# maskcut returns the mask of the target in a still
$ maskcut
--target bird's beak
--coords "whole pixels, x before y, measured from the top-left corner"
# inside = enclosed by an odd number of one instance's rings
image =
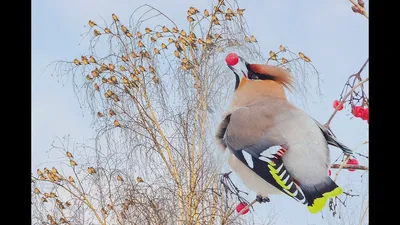
[[[248,79],[248,71],[247,67],[248,63],[241,57],[239,55],[239,60],[237,64],[233,66],[228,65],[228,66],[239,78],[242,77],[246,77],[244,78]]]

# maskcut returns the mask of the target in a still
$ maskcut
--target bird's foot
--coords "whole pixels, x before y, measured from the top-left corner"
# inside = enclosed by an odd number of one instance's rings
[[[224,178],[228,178],[229,176],[232,172],[232,171],[225,173],[222,175]]]
[[[256,196],[256,201],[260,203],[263,203],[270,202],[270,199],[267,197],[263,197],[259,195]]]
[[[280,148],[275,155],[276,155],[275,158],[278,158],[279,155],[279,157],[283,157],[283,156],[288,150],[285,148],[281,146],[281,150]]]

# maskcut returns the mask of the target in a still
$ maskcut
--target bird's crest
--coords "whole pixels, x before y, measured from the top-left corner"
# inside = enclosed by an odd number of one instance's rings
[[[288,70],[276,66],[261,64],[249,64],[249,69],[250,69],[254,72],[259,74],[268,75],[271,79],[269,80],[272,80],[278,83],[290,91],[294,90],[293,81],[293,77]]]

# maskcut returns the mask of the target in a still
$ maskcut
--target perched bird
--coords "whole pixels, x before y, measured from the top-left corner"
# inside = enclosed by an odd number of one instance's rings
[[[328,175],[328,170],[330,166],[330,158],[328,144],[338,147],[347,155],[351,155],[352,151],[340,142],[321,124],[312,118],[303,111],[290,103],[286,98],[285,89],[292,90],[292,77],[288,71],[278,67],[261,64],[250,64],[234,53],[230,53],[226,59],[228,66],[233,72],[236,78],[235,90],[230,106],[224,114],[222,122],[218,125],[216,133],[216,140],[219,147],[224,151],[227,147],[230,152],[228,162],[233,171],[237,174],[248,188],[256,193],[258,202],[269,202],[269,194],[278,194],[283,193],[308,206],[310,213],[316,213],[322,210],[326,204],[328,198],[334,197],[344,192]]]

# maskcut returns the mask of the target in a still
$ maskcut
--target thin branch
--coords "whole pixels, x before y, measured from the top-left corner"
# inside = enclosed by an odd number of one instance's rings
[[[361,225],[365,217],[367,210],[369,206],[369,202],[367,201],[365,208],[364,208],[362,216],[360,220],[359,225]]]
[[[240,211],[233,219],[235,219],[239,216],[244,214],[243,213],[247,210],[253,205],[257,202],[257,199],[254,199],[254,200]],[[228,217],[237,209],[233,209],[228,215],[227,217]]]
[[[363,170],[369,170],[369,167],[368,166],[356,165],[346,164],[341,167],[347,169]],[[332,163],[331,168],[335,169],[339,169],[341,165],[342,164],[333,164]]]
[[[355,85],[343,98],[341,102],[330,117],[325,125],[328,129],[329,127],[329,126],[332,120],[337,112],[340,105],[343,105],[346,100],[354,91],[355,90],[361,85],[369,80],[369,77],[366,78],[362,81]]]
[[[347,192],[343,192],[343,194],[344,194],[351,197],[356,197],[361,195],[359,195],[351,194]]]

